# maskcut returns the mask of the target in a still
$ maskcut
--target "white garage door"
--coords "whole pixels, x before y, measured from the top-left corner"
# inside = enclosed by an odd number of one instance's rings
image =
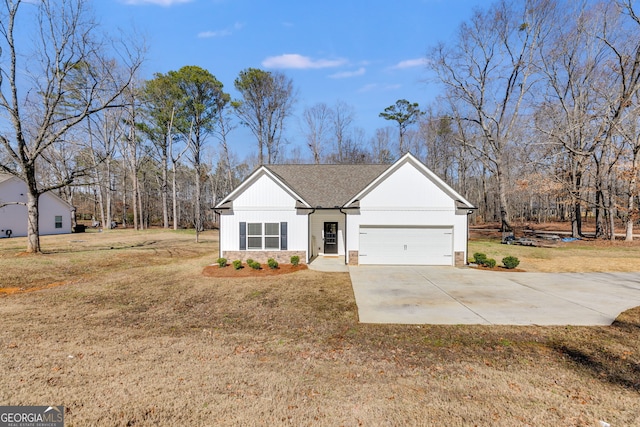
[[[417,265],[453,265],[453,235],[452,228],[432,227],[372,227],[360,226],[359,264]]]

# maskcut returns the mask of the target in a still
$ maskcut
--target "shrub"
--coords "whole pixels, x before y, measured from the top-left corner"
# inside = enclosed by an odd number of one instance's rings
[[[254,261],[254,260],[250,258],[246,260],[246,264],[250,266]]]
[[[474,253],[474,262],[479,265],[484,265],[487,259],[487,258],[486,254],[482,253]]]
[[[242,267],[242,261],[240,260],[234,260],[233,263],[232,263],[235,270],[240,270]]]
[[[251,263],[248,262],[249,261],[248,259],[247,264],[253,269],[256,270],[260,270],[261,268],[261,267],[260,263],[256,262],[252,260],[251,259]]]
[[[489,268],[494,268],[496,264],[496,260],[492,258],[488,258],[490,259],[486,259],[483,264],[484,265]]]
[[[519,264],[519,262],[520,262],[518,258],[513,256],[508,256],[504,258],[503,257],[502,262],[507,269],[512,269],[516,268]]]
[[[270,269],[277,269],[278,267],[278,263],[275,259],[271,258],[270,257],[267,261],[267,263]]]
[[[295,266],[299,265],[300,257],[296,255],[293,256],[291,256],[290,260],[292,265]]]
[[[218,258],[216,261],[220,268],[225,267],[226,267],[227,263],[227,259],[225,258]]]

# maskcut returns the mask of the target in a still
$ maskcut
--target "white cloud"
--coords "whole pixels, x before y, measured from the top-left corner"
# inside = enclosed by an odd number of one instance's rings
[[[228,28],[226,29],[210,31],[203,31],[197,34],[197,38],[204,38],[225,37],[230,35],[234,32]],[[238,31],[244,27],[244,23],[236,22],[233,26],[233,30]]]
[[[188,3],[193,0],[124,0],[124,3],[128,5],[156,5],[166,7],[172,6],[178,4]]]
[[[360,67],[359,69],[352,71],[348,71],[338,72],[328,76],[331,78],[336,79],[349,78],[364,75],[366,71],[365,67]]]
[[[220,30],[216,31],[205,31],[198,33],[198,38],[206,38],[221,37],[228,36],[232,34],[231,31],[227,30]]]
[[[344,65],[347,61],[344,59],[312,59],[309,57],[296,54],[283,54],[283,55],[268,57],[262,61],[262,66],[269,68],[294,69],[311,69],[330,68]]]
[[[395,90],[401,88],[401,84],[388,84],[384,85],[376,83],[371,83],[373,84],[368,84],[362,87],[357,91],[361,93],[375,91],[386,91]]]
[[[395,69],[403,69],[417,67],[423,67],[427,65],[429,61],[425,58],[417,58],[415,59],[411,59],[402,61],[390,68]]]

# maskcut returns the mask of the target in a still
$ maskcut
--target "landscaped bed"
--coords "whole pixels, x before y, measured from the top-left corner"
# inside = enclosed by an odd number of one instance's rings
[[[261,264],[259,269],[254,269],[245,264],[244,263],[240,269],[236,269],[230,265],[226,265],[225,267],[221,267],[217,264],[205,266],[202,272],[203,275],[209,277],[255,277],[274,276],[292,273],[308,269],[305,264],[291,265],[293,264],[279,264],[277,268],[271,268],[266,264]]]
[[[32,292],[0,296],[0,315],[4,323],[0,335],[0,405],[64,405],[66,426],[185,425],[483,425],[499,426],[532,425],[599,426],[601,421],[617,425],[640,425],[640,308],[627,311],[610,327],[416,326],[359,324],[349,275],[304,270],[278,276],[223,278],[202,276],[202,269],[216,260],[217,234],[204,232],[198,245],[188,232],[124,230],[83,235],[84,242],[71,242],[73,236],[43,237],[44,255],[15,257],[23,249],[24,239],[0,239],[0,269],[3,286],[31,289],[54,283],[63,285]],[[574,265],[598,259],[599,269],[616,269],[617,263],[606,264],[622,249],[615,247],[573,251]],[[512,252],[528,271],[531,257]],[[640,248],[624,248],[627,257],[640,257]],[[555,264],[555,252],[539,259]]]

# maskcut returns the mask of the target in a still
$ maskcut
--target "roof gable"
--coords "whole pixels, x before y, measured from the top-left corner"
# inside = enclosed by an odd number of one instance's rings
[[[240,195],[248,189],[263,177],[266,176],[270,178],[274,183],[281,187],[284,191],[288,193],[304,207],[308,208],[312,207],[301,196],[284,181],[279,177],[274,174],[264,166],[261,166],[256,170],[228,195],[216,205],[216,208],[221,209],[227,209],[232,207],[232,202]]]
[[[469,209],[476,209],[473,205],[451,187],[447,184],[421,162],[411,154],[407,153],[395,163],[381,174],[372,182],[364,188],[344,204],[345,207],[350,207],[354,205],[403,166],[408,163],[412,164],[417,169],[428,179],[454,201],[458,207]]]

